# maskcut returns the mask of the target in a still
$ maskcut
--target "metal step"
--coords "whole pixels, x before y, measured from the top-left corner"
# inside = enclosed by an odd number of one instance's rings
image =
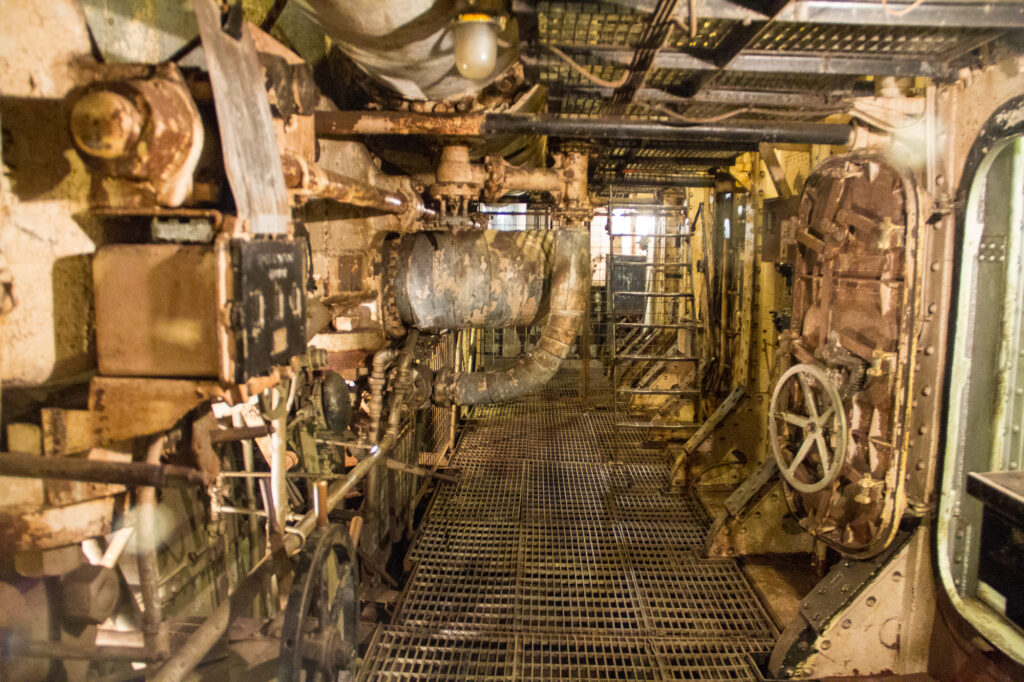
[[[679,356],[669,357],[649,355],[617,355],[612,358],[614,360],[645,360],[671,362],[688,362],[699,361],[700,358],[696,356]]]
[[[692,429],[698,428],[700,424],[694,423],[654,424],[648,421],[629,421],[627,422],[616,422],[614,426],[622,428],[649,429],[669,429],[673,430]]]
[[[671,324],[650,324],[642,323],[620,322],[612,322],[618,328],[639,328],[662,329],[682,329],[699,328],[703,326],[700,322],[686,322]]]
[[[617,388],[615,392],[636,395],[670,395],[696,397],[702,393],[698,390],[688,389],[650,389],[628,388]]]
[[[689,240],[692,238],[692,233],[686,234],[671,234],[659,233],[655,234],[637,233],[616,233],[608,235],[612,238],[639,237],[643,238],[646,237],[663,239],[674,238],[679,238]]]
[[[612,294],[613,297],[617,295],[624,296],[640,296],[651,297],[674,298],[692,298],[695,294],[691,292],[651,292],[629,291],[613,291]]]

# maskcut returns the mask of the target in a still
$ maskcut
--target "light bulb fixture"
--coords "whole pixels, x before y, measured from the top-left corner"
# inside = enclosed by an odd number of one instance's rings
[[[503,17],[497,17],[484,13],[464,13],[458,15],[454,28],[455,54],[456,65],[460,74],[467,79],[477,81],[485,79],[493,73],[496,64],[497,46],[497,36],[502,24]]]

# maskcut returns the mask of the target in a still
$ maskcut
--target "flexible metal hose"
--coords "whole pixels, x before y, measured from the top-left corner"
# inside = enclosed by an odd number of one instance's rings
[[[590,236],[587,231],[557,231],[553,249],[549,312],[547,322],[534,349],[508,369],[455,374],[451,369],[442,370],[435,379],[434,394],[436,402],[472,405],[510,400],[537,390],[552,378],[567,355],[582,323],[590,282],[589,254]]]

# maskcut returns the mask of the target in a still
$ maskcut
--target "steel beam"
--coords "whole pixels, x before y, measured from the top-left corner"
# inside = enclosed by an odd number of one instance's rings
[[[811,74],[853,76],[864,75],[905,77],[922,76],[940,79],[950,78],[954,71],[941,59],[909,55],[852,55],[798,52],[743,50],[724,66],[724,71],[768,73]],[[715,63],[684,52],[662,50],[655,56],[652,68],[693,72],[704,75],[717,69]],[[584,54],[608,62],[627,66],[631,63],[632,51],[616,47],[575,47],[561,47],[564,51]]]
[[[706,89],[696,93],[691,97],[677,95],[656,87],[647,87],[638,91],[635,103],[647,102],[665,104],[723,104],[739,106],[747,106],[793,108],[819,108],[845,104],[845,93],[840,92],[837,96],[827,92],[791,92],[727,89]],[[549,91],[549,100],[562,101],[569,93],[597,99],[609,98],[613,91],[609,88],[603,88],[591,86],[569,86],[560,84],[555,92]]]

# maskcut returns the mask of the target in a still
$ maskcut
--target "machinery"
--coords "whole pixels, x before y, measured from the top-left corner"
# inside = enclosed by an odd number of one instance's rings
[[[1014,2],[794,0],[759,9],[731,0],[579,4],[463,0],[145,3],[65,0],[9,3],[0,37],[0,285],[0,379],[0,600],[0,679],[388,679],[367,662],[403,598],[429,502],[451,492],[466,475],[452,459],[481,410],[515,408],[578,368],[582,409],[607,414],[613,431],[658,452],[661,468],[630,468],[629,494],[680,496],[701,513],[700,559],[734,567],[772,615],[771,642],[729,644],[763,680],[926,674],[939,678],[1015,679],[1024,667],[1024,608],[1014,580],[1022,561],[1018,362],[1024,167],[1024,9]],[[862,33],[893,60],[848,47]],[[607,404],[589,382],[598,374],[611,387]],[[644,521],[673,524],[667,510]],[[945,9],[969,23],[947,26]]]

